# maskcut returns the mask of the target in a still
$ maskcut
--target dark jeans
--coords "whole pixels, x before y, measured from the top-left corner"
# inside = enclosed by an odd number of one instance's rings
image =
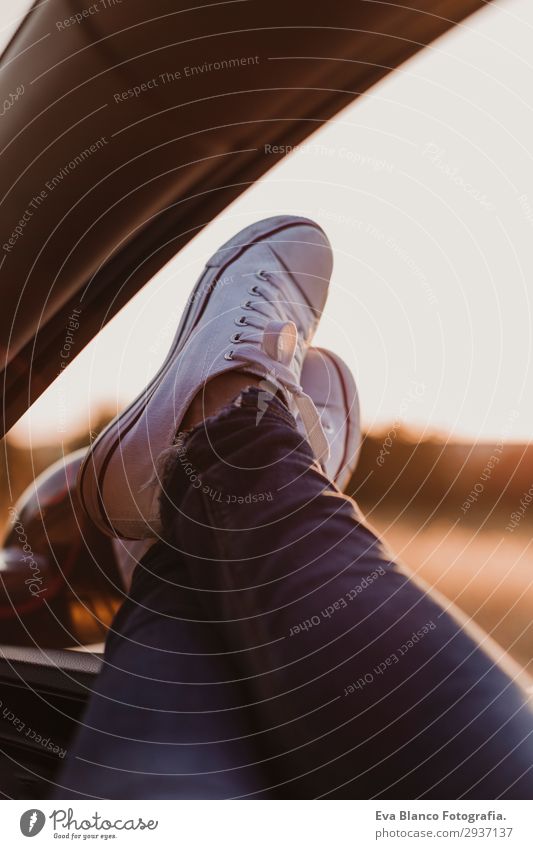
[[[154,547],[137,569],[130,597],[119,612],[106,647],[105,666],[62,777],[62,795],[83,794],[107,798],[228,798],[232,797],[331,798],[530,798],[533,793],[533,718],[522,692],[448,613],[392,560],[353,504],[322,475],[283,404],[274,398],[257,424],[257,390],[249,389],[232,405],[185,436],[168,479],[162,508],[167,541]]]

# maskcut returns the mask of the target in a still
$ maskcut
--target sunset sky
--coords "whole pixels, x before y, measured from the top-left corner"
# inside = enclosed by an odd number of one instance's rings
[[[335,264],[329,301],[316,342],[342,354],[353,369],[359,385],[365,427],[376,428],[399,422],[423,432],[442,432],[466,439],[529,439],[533,431],[531,301],[533,270],[533,96],[533,3],[529,0],[504,0],[492,3],[402,67],[326,125],[216,219],[139,293],[21,420],[12,433],[16,439],[37,442],[67,439],[69,431],[86,424],[103,404],[121,406],[141,390],[164,358],[183,306],[203,264],[220,243],[253,220],[279,213],[302,214],[317,220],[327,232],[334,248]]]

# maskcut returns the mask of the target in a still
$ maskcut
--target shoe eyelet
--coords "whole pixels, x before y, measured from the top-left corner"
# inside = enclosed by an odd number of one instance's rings
[[[237,343],[240,341],[241,337],[241,333],[237,332],[238,333],[235,333],[231,336],[230,341],[233,343]]]
[[[227,360],[233,360],[233,350],[230,350],[224,354],[224,359]]]
[[[239,318],[234,320],[234,323],[238,326],[247,326],[247,321],[245,317],[246,316],[240,316]]]
[[[250,301],[245,301],[241,304],[241,308],[246,310],[250,310],[252,307],[252,305]]]
[[[260,291],[257,286],[254,285],[248,289],[248,293],[255,296],[260,295]]]
[[[268,278],[268,273],[265,271],[260,269],[255,273],[259,280],[266,281],[270,278]]]

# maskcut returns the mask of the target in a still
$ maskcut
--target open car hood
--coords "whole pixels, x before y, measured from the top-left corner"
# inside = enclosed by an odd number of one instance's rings
[[[65,326],[77,309],[76,351],[80,350],[133,294],[195,234],[279,159],[264,154],[264,145],[295,145],[397,66],[483,4],[483,0],[413,0],[402,6],[376,0],[330,0],[326,3],[243,0],[188,4],[171,0],[104,0],[91,6],[83,0],[50,0],[36,3],[3,53],[0,83],[5,110],[0,123],[1,168],[0,337],[4,397],[2,429],[5,433],[61,371]]]

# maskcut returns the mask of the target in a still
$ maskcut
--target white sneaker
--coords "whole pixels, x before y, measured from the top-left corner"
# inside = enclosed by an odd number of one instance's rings
[[[317,224],[301,217],[281,216],[267,219],[244,229],[218,250],[208,262],[192,294],[169,353],[159,372],[136,400],[107,427],[91,447],[80,471],[78,483],[81,500],[90,518],[105,534],[131,539],[158,537],[161,531],[159,508],[162,463],[172,450],[174,439],[189,405],[208,380],[232,369],[261,377],[282,394],[293,413],[299,414],[317,460],[324,463],[329,455],[329,446],[313,402],[300,385],[302,364],[325,304],[332,267],[332,253],[327,237]]]
[[[323,463],[325,474],[342,490],[348,484],[357,464],[361,445],[360,406],[355,380],[348,366],[339,356],[326,349],[310,347],[305,358],[301,378],[302,388],[312,399],[319,413],[322,426],[329,444],[329,458]],[[303,435],[307,437],[301,418],[297,417],[297,424]]]

